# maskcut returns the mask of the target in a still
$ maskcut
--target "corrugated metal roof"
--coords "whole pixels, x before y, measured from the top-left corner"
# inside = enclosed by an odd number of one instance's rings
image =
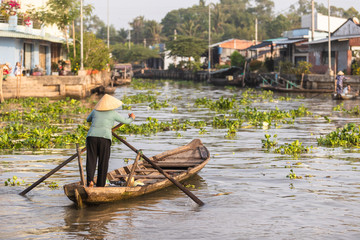
[[[284,45],[294,43],[300,42],[308,39],[287,39],[285,40],[276,41],[272,42],[275,43],[277,45]]]
[[[353,38],[359,38],[360,36],[360,35],[346,35],[348,36],[344,36],[332,37],[330,39],[331,41],[344,40],[350,39]],[[322,39],[321,39],[309,42],[303,43],[303,45],[310,45],[322,43],[328,42],[328,38],[324,38]]]
[[[20,32],[12,31],[1,31],[0,29],[0,37],[14,38],[27,39],[42,40],[57,43],[61,43],[65,42],[61,39],[56,38],[52,37],[42,36],[30,34]]]

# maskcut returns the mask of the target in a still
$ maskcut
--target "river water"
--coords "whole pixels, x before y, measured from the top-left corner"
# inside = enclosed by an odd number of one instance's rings
[[[171,131],[149,136],[127,136],[127,141],[137,148],[141,148],[146,156],[150,156],[186,144],[195,138],[200,138],[211,153],[211,160],[200,173],[185,183],[196,186],[190,189],[198,198],[205,202],[205,206],[199,207],[181,191],[173,187],[136,199],[110,204],[79,209],[63,194],[62,185],[79,180],[77,161],[73,161],[48,179],[46,183],[57,182],[60,188],[53,190],[43,183],[31,191],[25,197],[18,195],[26,186],[4,187],[4,181],[14,175],[28,183],[32,183],[76,152],[70,149],[48,150],[33,152],[14,152],[10,155],[0,155],[0,239],[360,239],[360,166],[358,158],[359,150],[351,149],[317,147],[316,137],[326,134],[349,122],[359,123],[359,119],[332,111],[333,107],[341,102],[331,100],[326,94],[314,95],[292,101],[264,102],[251,105],[263,109],[274,109],[276,105],[282,110],[295,109],[302,105],[306,106],[315,115],[296,119],[294,124],[284,124],[280,127],[267,129],[257,128],[241,128],[234,139],[224,138],[228,129],[214,129],[207,127],[207,133],[201,135],[198,129],[190,129],[181,133],[182,137],[176,137],[175,132]],[[162,121],[169,121],[173,118],[196,120],[208,120],[211,116],[208,109],[195,109],[191,107],[196,98],[205,97],[217,99],[221,96],[231,96],[244,91],[211,86],[165,82],[159,90],[159,99],[172,99],[169,107],[158,110],[150,110],[145,103],[134,105],[132,111],[137,115],[134,124],[140,124],[148,117],[154,117]],[[314,145],[310,153],[304,154],[298,158],[265,151],[261,142],[265,134],[278,135],[278,142],[282,144],[298,140],[307,146]],[[124,158],[135,158],[135,154],[123,145],[113,144],[109,170],[124,166]],[[133,89],[130,85],[116,89],[116,97],[147,91]],[[290,172],[290,167],[296,174],[304,177],[300,179],[291,179],[286,177]],[[344,101],[344,107],[351,108],[360,102],[356,101]],[[332,121],[326,122],[323,117],[316,118],[315,116],[328,116]],[[178,107],[178,113],[172,113],[173,106]],[[125,116],[130,110],[120,110]]]

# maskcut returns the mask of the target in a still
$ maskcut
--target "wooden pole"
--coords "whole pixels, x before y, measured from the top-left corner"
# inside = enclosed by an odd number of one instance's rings
[[[138,152],[133,165],[129,174],[126,184],[127,187],[129,187],[131,183],[131,179],[133,176],[135,172],[135,170],[137,166],[137,164],[141,156],[141,151]]]
[[[132,150],[137,153],[141,153],[141,157],[146,161],[162,174],[175,185],[187,195],[195,202],[200,206],[202,206],[205,204],[199,199],[192,193],[187,189],[180,183],[170,176],[162,169],[155,163],[148,158],[143,154],[135,148],[126,141],[118,136],[116,133],[112,132],[112,135],[115,137],[127,146]]]
[[[79,147],[79,146],[78,142],[76,145],[76,149],[78,158],[79,169],[80,175],[81,185],[85,186],[85,181],[83,168],[81,156],[81,151]]]
[[[303,88],[303,85],[304,73],[302,73],[301,78],[301,80],[300,87]]]
[[[245,79],[246,73],[247,61],[245,60],[244,68],[242,82],[242,87],[246,86],[245,85]]]
[[[25,195],[27,193],[42,182],[52,175],[60,169],[70,162],[78,156],[78,154],[76,153],[52,170],[45,175],[37,181],[34,183],[29,187],[20,193],[20,195]],[[81,151],[81,153],[85,152],[86,150],[86,148],[83,148]]]

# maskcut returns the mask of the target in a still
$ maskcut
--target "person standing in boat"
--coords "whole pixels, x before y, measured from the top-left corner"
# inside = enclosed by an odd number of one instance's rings
[[[342,94],[343,92],[343,86],[344,80],[348,79],[345,77],[343,72],[341,71],[340,70],[337,74],[336,78],[337,82],[336,87],[336,93],[338,94]]]
[[[98,187],[104,187],[106,183],[110,153],[112,133],[112,128],[115,121],[126,124],[130,123],[135,119],[135,115],[132,112],[127,119],[115,111],[115,110],[123,104],[121,101],[107,94],[105,94],[99,101],[93,110],[87,118],[87,122],[91,122],[91,126],[88,132],[86,140],[87,155],[86,164],[87,182],[87,186],[92,187],[94,186],[94,177],[97,163],[98,161],[98,171],[96,185]]]

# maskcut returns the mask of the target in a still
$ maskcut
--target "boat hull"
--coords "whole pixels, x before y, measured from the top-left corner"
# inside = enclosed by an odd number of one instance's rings
[[[129,187],[121,186],[90,187],[82,186],[79,182],[68,184],[64,186],[64,191],[67,197],[78,205],[85,204],[99,204],[119,201],[140,196],[146,194],[163,189],[174,184],[166,178],[161,178],[162,176],[150,167],[146,166],[146,162],[139,164],[139,171],[146,172],[152,170],[151,174],[144,175],[144,182],[149,181],[150,183],[143,186],[133,186]],[[196,151],[200,146],[206,153],[207,157],[198,164],[188,168],[179,170],[168,168],[164,171],[178,171],[169,176],[180,182],[190,178],[200,171],[207,163],[210,159],[210,154],[206,148],[202,144],[200,140],[196,139],[187,145],[155,156],[150,159],[156,163],[164,165],[172,161],[166,161],[166,155],[167,156],[175,156],[176,160],[178,165],[180,160],[176,158],[177,153],[183,153],[187,151]],[[123,168],[117,169],[109,173],[108,174],[108,179],[112,182],[118,180],[117,176],[121,175],[121,173],[128,172],[132,165],[130,165]],[[200,153],[191,160],[198,160],[201,153]],[[181,161],[185,165],[192,158],[188,158],[187,161]],[[150,177],[160,178],[153,180],[146,179]],[[161,161],[156,161],[161,158],[165,159]],[[141,177],[137,179],[141,181]]]

